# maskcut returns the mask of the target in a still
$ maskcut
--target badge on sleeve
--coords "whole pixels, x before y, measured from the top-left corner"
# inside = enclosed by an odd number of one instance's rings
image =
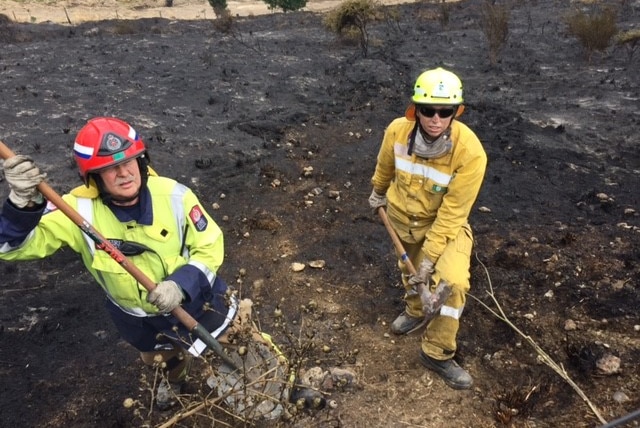
[[[196,204],[189,212],[189,216],[194,225],[198,231],[203,232],[207,227],[208,223],[207,219],[203,213],[202,209]]]

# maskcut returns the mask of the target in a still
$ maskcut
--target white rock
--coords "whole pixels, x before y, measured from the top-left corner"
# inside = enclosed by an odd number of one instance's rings
[[[620,358],[611,354],[606,354],[596,362],[596,366],[600,373],[606,375],[610,375],[619,373],[621,368],[621,362]]]
[[[297,272],[299,272],[305,269],[305,264],[303,263],[293,262],[291,265],[291,267],[292,271]]]
[[[313,260],[308,263],[310,267],[315,268],[324,268],[326,264],[327,263],[323,260]]]
[[[613,394],[613,400],[618,403],[622,403],[626,402],[630,400],[628,396],[623,392],[622,391],[618,391]]]
[[[577,329],[577,324],[571,319],[567,319],[564,324],[564,330],[567,331],[573,331]]]

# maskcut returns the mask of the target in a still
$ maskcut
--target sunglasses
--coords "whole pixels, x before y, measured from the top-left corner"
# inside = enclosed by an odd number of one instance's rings
[[[447,118],[453,115],[455,110],[452,108],[444,108],[436,109],[426,105],[417,105],[417,109],[421,115],[430,118],[434,117],[437,113],[441,119]]]

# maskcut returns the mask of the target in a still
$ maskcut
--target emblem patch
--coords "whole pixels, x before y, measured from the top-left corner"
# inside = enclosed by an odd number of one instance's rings
[[[120,149],[123,145],[121,140],[116,136],[112,134],[108,134],[106,138],[105,144],[107,149],[112,152]]]
[[[208,224],[208,220],[204,215],[202,209],[197,205],[191,209],[189,213],[189,217],[198,231],[202,232],[207,228]]]

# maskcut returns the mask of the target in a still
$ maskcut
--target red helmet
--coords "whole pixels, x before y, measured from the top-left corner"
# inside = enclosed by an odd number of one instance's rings
[[[109,117],[98,117],[90,120],[78,133],[74,145],[74,157],[78,166],[80,174],[85,184],[88,184],[89,174],[140,156],[146,153],[145,144],[134,129],[128,124],[120,119]]]

